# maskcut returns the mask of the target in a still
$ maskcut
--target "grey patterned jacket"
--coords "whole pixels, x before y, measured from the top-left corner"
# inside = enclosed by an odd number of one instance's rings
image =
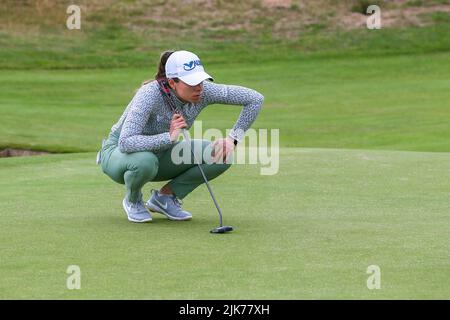
[[[165,102],[156,81],[152,81],[140,88],[126,108],[119,120],[112,128],[110,133],[119,138],[118,145],[121,152],[129,153],[141,151],[159,152],[168,148],[174,143],[170,140],[169,128],[173,113],[170,106]],[[199,102],[195,103],[184,103],[172,93],[172,99],[177,109],[181,112],[189,129],[201,110],[208,105],[216,103],[238,105],[242,104],[243,108],[234,126],[229,135],[234,139],[240,141],[258,115],[264,100],[264,96],[254,90],[240,86],[219,84],[204,81],[203,93]]]

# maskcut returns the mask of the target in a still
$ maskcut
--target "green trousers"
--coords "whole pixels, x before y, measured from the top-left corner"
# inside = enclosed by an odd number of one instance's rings
[[[189,162],[178,164],[180,160],[172,159],[172,148],[178,150],[189,142],[185,141],[180,141],[172,145],[169,149],[156,153],[147,151],[130,153],[123,153],[119,150],[118,143],[118,137],[111,135],[102,146],[101,155],[101,165],[103,172],[116,182],[121,184],[125,184],[127,191],[127,196],[129,201],[135,203],[142,197],[142,187],[147,183],[153,181],[163,181],[170,180],[169,185],[175,195],[180,199],[182,199],[204,182],[203,178],[199,169],[193,158],[189,148],[183,149],[177,153],[184,159],[188,159],[184,152],[189,151]],[[212,163],[205,157],[201,155],[210,155],[212,150],[210,141],[202,140],[191,140],[191,147],[194,151],[198,160],[201,160],[201,166],[208,180],[212,180],[221,174],[229,168],[232,164],[224,164]]]

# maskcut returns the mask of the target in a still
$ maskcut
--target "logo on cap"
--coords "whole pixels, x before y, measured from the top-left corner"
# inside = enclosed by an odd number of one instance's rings
[[[183,67],[185,71],[189,71],[193,70],[196,66],[198,66],[202,65],[200,60],[193,60],[188,63],[184,63],[183,66],[185,67]]]

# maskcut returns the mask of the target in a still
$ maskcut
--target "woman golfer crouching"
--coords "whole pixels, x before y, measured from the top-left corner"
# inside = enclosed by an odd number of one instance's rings
[[[210,159],[200,156],[201,165],[208,180],[216,178],[230,167],[227,161],[236,145],[243,137],[245,132],[255,120],[263,103],[264,97],[254,90],[239,86],[216,84],[205,80],[214,80],[205,71],[197,55],[187,51],[166,51],[161,56],[156,80],[144,82],[124,111],[118,122],[112,127],[109,137],[103,144],[100,153],[102,170],[113,180],[126,186],[127,193],[123,201],[123,206],[130,222],[147,222],[152,220],[150,212],[158,212],[173,220],[187,220],[192,218],[192,214],[181,209],[181,200],[205,181],[193,158],[188,162],[174,161],[171,156],[173,148],[187,141],[176,142],[182,128],[189,129],[200,112],[207,106],[214,103],[242,105],[243,109],[228,137],[211,142],[203,140],[192,140],[190,145],[196,153],[199,149],[202,155],[209,155]],[[150,199],[144,204],[141,189],[147,182],[171,180],[158,191],[153,190]]]

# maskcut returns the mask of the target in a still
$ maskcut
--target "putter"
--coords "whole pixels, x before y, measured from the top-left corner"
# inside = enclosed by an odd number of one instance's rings
[[[197,165],[201,173],[206,185],[209,192],[212,198],[219,215],[219,219],[220,223],[219,227],[213,228],[209,233],[224,233],[233,231],[233,226],[223,226],[223,220],[221,211],[213,192],[210,186],[207,178],[201,166],[194,153],[193,148],[190,148],[195,162]],[[159,85],[164,97],[166,101],[170,106],[173,112],[177,113],[176,109],[172,102],[169,98],[170,93],[162,81],[158,80]],[[185,140],[191,145],[191,141],[185,129],[182,129],[182,133]]]
[[[197,161],[197,159],[191,147],[191,152],[193,156],[195,163],[197,164],[200,171],[202,175],[208,190],[212,198],[216,208],[219,214],[220,222],[220,226],[215,228],[210,231],[210,233],[224,233],[228,232],[233,231],[233,227],[231,226],[223,226],[223,220],[221,211],[213,192],[210,186],[206,176],[201,166],[199,161]],[[190,144],[190,140],[185,129],[182,129],[182,133],[185,140]]]

